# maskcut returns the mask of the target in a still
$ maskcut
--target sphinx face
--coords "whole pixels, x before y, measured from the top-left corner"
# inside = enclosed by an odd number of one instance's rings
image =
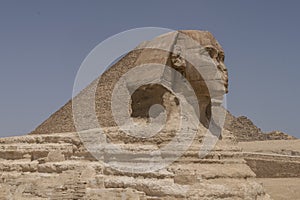
[[[228,93],[228,74],[227,69],[224,63],[224,52],[221,46],[211,33],[207,31],[189,30],[181,30],[180,33],[184,34],[190,38],[197,42],[206,50],[209,55],[213,60],[218,68],[218,69],[221,74],[221,78],[224,85],[224,89],[225,93]]]
[[[208,45],[204,47],[207,52],[216,65],[218,69],[221,74],[221,78],[225,88],[225,92],[228,93],[228,72],[226,67],[224,63],[225,55],[224,56],[224,51],[219,50],[215,47],[211,45]]]

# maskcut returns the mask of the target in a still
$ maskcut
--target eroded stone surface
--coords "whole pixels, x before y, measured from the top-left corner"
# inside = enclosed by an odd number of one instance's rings
[[[78,119],[87,122],[78,129],[83,130],[97,128],[98,124],[105,127],[117,125],[113,119],[111,108],[112,92],[117,82],[122,75],[134,68],[143,65],[151,63],[169,66],[184,76],[190,83],[195,93],[199,103],[198,107],[200,120],[204,126],[208,127],[211,118],[212,106],[218,106],[224,95],[228,90],[228,77],[227,70],[224,64],[224,51],[212,34],[207,31],[186,30],[188,31],[178,31],[165,34],[142,44],[133,51],[129,53],[81,92],[74,100],[82,105],[77,110]],[[64,132],[75,132],[75,127],[73,120],[72,100],[65,105],[32,132],[34,134],[42,134]],[[162,103],[162,97],[164,93],[152,95],[151,101],[147,102],[144,101],[153,89],[152,84],[146,85],[136,91],[132,101],[137,104],[132,105],[132,113],[134,117],[144,117],[145,113],[135,112],[142,107],[147,113],[149,105],[157,102]],[[180,91],[182,83],[178,85],[179,77],[165,67],[164,71],[157,73],[161,73],[161,81],[169,81],[174,90]],[[131,83],[134,85],[146,79],[150,82],[153,76],[148,74],[148,76],[133,76],[133,80],[127,81],[128,90],[131,90]],[[95,101],[97,120],[92,118],[90,114],[93,110],[91,99],[94,88],[96,93]],[[139,102],[145,103],[145,105],[138,105]],[[145,70],[145,74],[150,73]],[[211,88],[210,92],[207,88]]]
[[[206,31],[177,31],[162,35],[150,41],[145,42],[124,57],[79,94],[38,127],[31,135],[0,139],[0,193],[3,199],[133,199],[149,200],[196,199],[212,200],[217,199],[227,200],[232,199],[240,200],[245,199],[270,199],[261,185],[255,181],[255,174],[243,159],[245,155],[237,145],[231,131],[222,130],[222,139],[212,146],[206,139],[217,140],[216,136],[210,134],[206,128],[211,120],[218,122],[211,114],[219,106],[224,95],[228,90],[228,77],[227,70],[224,64],[224,51],[212,35]],[[148,110],[152,104],[161,104],[167,111],[167,124],[157,134],[151,137],[134,137],[121,130],[112,119],[111,98],[114,87],[122,75],[137,66],[152,63],[170,66],[175,72],[166,67],[153,72],[152,76],[144,77],[132,76],[135,78],[126,81],[127,90],[120,97],[133,90],[135,84],[146,80],[150,83],[138,88],[133,97],[132,114],[137,123],[147,123],[150,115],[159,116],[160,112],[155,110],[147,115]],[[190,96],[186,96],[184,101],[193,105],[185,109],[199,107],[198,116],[204,127],[200,124],[195,129],[188,127],[177,127],[182,116],[178,116],[180,103],[172,91],[186,92],[185,88],[177,83],[180,74],[189,81],[196,94],[198,102],[192,102]],[[170,160],[179,153],[183,153],[163,168],[152,171],[139,172],[127,170],[120,170],[116,165],[127,169],[134,165],[145,167],[149,164],[149,160],[153,163],[159,163]],[[79,137],[75,130],[72,106],[73,102],[82,104],[76,112],[78,119],[85,121],[78,129],[86,131]],[[174,148],[162,150],[176,135],[179,130],[182,137]],[[182,152],[181,148],[184,141],[189,139],[191,131],[196,133],[190,146]],[[162,88],[150,82],[155,80],[168,82],[173,88]],[[113,143],[125,151],[119,152],[106,143]],[[94,109],[93,105],[96,109],[96,118],[88,114]],[[87,147],[82,143],[83,138],[92,144]],[[96,94],[95,104],[91,104],[91,95]],[[207,154],[199,154],[199,149],[209,150]],[[102,127],[106,127],[101,130],[96,128],[99,122]],[[200,56],[202,62],[197,62]],[[120,107],[124,106],[120,100]],[[104,142],[99,145],[97,141]],[[211,68],[212,63],[216,68]],[[104,134],[99,136],[100,131]]]
[[[109,199],[206,199],[269,199],[261,185],[252,180],[255,175],[241,157],[242,151],[228,138],[218,142],[214,149],[203,159],[198,158],[199,143],[194,143],[182,157],[166,168],[158,171],[139,174],[119,171],[113,168],[108,163],[96,161],[85,149],[75,132],[64,134],[38,135],[32,135],[0,139],[0,147],[18,144],[20,157],[6,157],[5,151],[11,152],[11,148],[2,148],[2,154],[0,154],[0,192],[3,199]],[[159,148],[158,144],[144,145],[143,141],[128,140],[127,143],[117,143],[140,155],[138,162],[143,162],[143,157],[140,153],[146,150]],[[43,146],[47,152],[57,152],[58,159],[49,159],[49,154],[41,154],[37,157],[33,155],[40,153]],[[116,134],[122,140],[122,134],[117,134],[116,129],[112,128],[105,131],[109,134]],[[62,146],[70,146],[70,150],[62,152]],[[42,158],[46,159],[42,164],[38,161]],[[55,158],[55,153],[50,153],[51,157]],[[36,145],[41,145],[38,149]]]

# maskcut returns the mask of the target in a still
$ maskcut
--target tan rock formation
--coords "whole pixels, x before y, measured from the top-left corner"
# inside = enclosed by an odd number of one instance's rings
[[[86,120],[88,125],[81,130],[86,129],[97,128],[98,123],[105,127],[116,126],[116,122],[112,119],[111,102],[113,89],[120,77],[133,68],[144,64],[153,63],[170,66],[178,71],[188,80],[197,96],[199,104],[198,107],[200,120],[207,128],[211,120],[211,111],[214,104],[219,104],[224,95],[228,90],[228,77],[227,70],[224,64],[224,51],[211,33],[204,31],[178,31],[169,33],[142,44],[134,50],[129,53],[118,62],[108,69],[100,78],[96,80],[76,97],[81,102],[89,102],[93,88],[96,88],[95,101],[96,111],[98,122],[90,123],[95,119],[90,119],[88,115],[80,118]],[[73,120],[72,101],[70,101],[34,130],[32,134],[42,134],[62,132],[74,132],[75,128]],[[157,89],[154,84],[148,84],[136,90],[132,96],[132,117],[144,117],[148,115],[148,110],[150,106],[156,103],[162,104],[162,95],[166,92],[166,88]],[[170,81],[175,90],[180,90],[181,86],[177,84],[179,77],[173,72],[169,72],[166,67],[164,72],[157,72],[161,74],[161,80],[165,80]],[[90,105],[86,104],[81,112],[86,112],[86,110],[91,110]],[[208,57],[206,62],[200,59],[201,63],[198,62],[200,56]],[[137,79],[131,82],[135,84],[142,80]],[[128,83],[128,90],[130,90],[130,83]],[[217,98],[212,104],[213,98]],[[155,94],[150,92],[155,90]],[[209,92],[208,87],[212,88]],[[213,69],[212,65],[216,66]],[[149,79],[149,82],[154,80]],[[138,104],[142,101],[142,104]]]
[[[223,140],[218,142],[214,149],[203,159],[199,159],[198,154],[200,143],[195,142],[182,157],[167,167],[158,171],[146,173],[136,173],[122,172],[114,169],[107,163],[98,161],[87,152],[76,133],[54,134],[32,135],[0,139],[0,192],[2,199],[115,199],[119,200],[126,199],[163,199],[210,199],[269,199],[261,185],[254,180],[255,175],[241,157],[242,153],[238,147],[224,136]],[[139,153],[140,162],[144,162],[142,152],[146,149],[156,149],[157,145],[147,145],[142,141],[136,141],[132,138],[127,138],[123,144]],[[122,134],[117,132],[115,128],[106,129],[107,136],[113,140],[118,141]],[[49,152],[58,152],[59,156],[63,155],[65,159],[49,160]],[[97,132],[97,128],[91,131]],[[110,159],[114,156],[110,153]]]
[[[263,189],[262,185],[256,182],[254,173],[243,158],[244,154],[232,138],[233,134],[227,130],[222,130],[222,140],[217,141],[217,137],[211,134],[206,127],[213,122],[218,125],[223,123],[212,115],[217,110],[221,115],[221,111],[216,109],[220,104],[223,96],[227,91],[228,82],[227,71],[224,65],[224,53],[221,47],[209,32],[195,31],[177,31],[160,36],[151,41],[142,44],[123,58],[92,83],[76,97],[65,105],[42,124],[30,135],[0,139],[0,192],[2,199],[121,199],[166,200],[175,199],[232,200],[270,199]],[[152,105],[159,104],[166,109],[167,118],[166,125],[155,135],[151,137],[136,137],[126,134],[126,130],[120,128],[112,118],[113,108],[111,107],[114,89],[119,79],[130,70],[149,63],[161,65],[169,65],[174,71],[166,67],[160,68],[151,72],[151,76],[142,77],[134,76],[130,79],[126,79],[126,92],[134,91],[131,95],[131,116],[140,123],[146,123],[151,115],[154,119],[161,117],[160,106],[152,109]],[[195,112],[202,123],[194,129],[188,126],[178,126],[178,121],[184,117],[178,115],[180,106],[184,103],[189,103],[186,108],[187,113]],[[183,85],[177,83],[183,79],[181,75],[188,80],[197,97],[197,102],[192,101],[191,94]],[[84,122],[78,126],[73,121],[74,108],[78,102],[81,106],[75,112],[78,118]],[[89,115],[89,111],[94,110],[91,95],[95,90],[96,94],[95,102],[96,119]],[[162,87],[157,84],[153,84],[153,80],[167,83],[173,87]],[[173,91],[188,95],[183,99],[175,95]],[[150,167],[163,164],[168,163],[155,171]],[[192,138],[186,149],[182,149],[183,143]],[[135,84],[149,81],[146,85],[136,88]],[[167,148],[169,143],[175,141],[175,148]],[[123,105],[120,100],[116,107],[121,109]],[[125,98],[126,94],[121,92],[119,98]],[[105,128],[100,129],[95,125],[99,123]],[[194,120],[188,115],[183,119]],[[200,56],[203,62],[196,62]],[[129,170],[134,168],[143,170],[139,171]],[[85,145],[86,140],[91,144]],[[122,151],[113,147],[118,146]],[[194,131],[195,135],[191,136]]]

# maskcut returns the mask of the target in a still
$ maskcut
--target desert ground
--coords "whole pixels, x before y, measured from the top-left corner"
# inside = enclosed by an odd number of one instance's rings
[[[262,183],[267,193],[275,200],[298,200],[300,196],[300,192],[299,188],[300,184],[300,178],[257,178],[256,180],[260,183]]]
[[[270,156],[268,157],[274,156],[282,159],[279,161],[285,168],[284,170],[288,172],[290,171],[289,175],[291,177],[284,178],[286,177],[267,178],[269,177],[261,178],[256,178],[257,182],[261,183],[268,194],[275,200],[298,200],[300,197],[300,173],[294,173],[294,168],[289,167],[289,163],[296,164],[296,167],[299,171],[300,167],[300,139],[296,140],[276,140],[264,141],[244,142],[240,142],[238,145],[242,148],[244,152],[249,152],[262,156]],[[267,167],[271,168],[277,166],[276,164],[268,166]],[[270,171],[273,169],[269,169]]]

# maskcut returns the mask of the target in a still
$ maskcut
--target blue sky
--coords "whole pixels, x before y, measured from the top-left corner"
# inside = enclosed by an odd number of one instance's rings
[[[246,115],[265,131],[278,130],[300,137],[299,118],[299,110],[300,94],[299,90],[300,80],[299,52],[300,42],[299,38],[300,26],[300,3],[296,1],[255,1],[237,1],[232,0],[224,1],[115,1],[35,1],[31,0],[23,1],[9,1],[1,0],[0,6],[0,136],[22,135],[28,133],[63,105],[71,98],[74,80],[81,63],[87,55],[98,43],[115,34],[129,29],[141,27],[161,27],[173,29],[197,29],[211,31],[224,48],[226,56],[225,62],[229,71],[230,84],[229,93],[227,98],[228,108],[234,115]]]

